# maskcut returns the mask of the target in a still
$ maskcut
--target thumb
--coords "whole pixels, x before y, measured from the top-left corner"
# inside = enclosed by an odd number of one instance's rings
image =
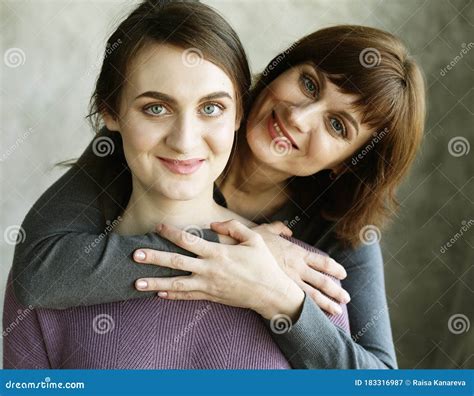
[[[258,234],[250,229],[240,222],[236,220],[230,220],[223,222],[215,222],[210,224],[212,230],[213,230],[219,234],[230,236],[232,238],[243,244],[249,244],[253,242]]]

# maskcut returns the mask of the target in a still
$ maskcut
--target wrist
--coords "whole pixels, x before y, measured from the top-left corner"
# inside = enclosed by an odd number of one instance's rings
[[[269,293],[269,299],[260,313],[265,319],[270,320],[277,315],[283,315],[288,316],[293,323],[298,319],[302,309],[305,295],[303,291],[289,278],[287,278],[288,280],[286,285],[282,287],[273,289],[271,293]]]

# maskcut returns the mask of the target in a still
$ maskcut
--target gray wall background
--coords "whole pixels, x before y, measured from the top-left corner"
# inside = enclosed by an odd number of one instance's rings
[[[398,0],[394,1],[358,0],[257,0],[221,1],[205,1],[219,10],[237,30],[248,52],[253,72],[259,72],[275,54],[305,34],[326,26],[343,23],[363,24],[385,29],[402,37],[423,67],[427,79],[429,112],[424,145],[411,174],[400,190],[399,196],[402,207],[391,228],[382,235],[388,298],[398,359],[401,368],[474,368],[474,186],[473,167],[474,61],[474,8],[471,0]],[[1,1],[0,31],[3,61],[1,65],[1,144],[0,148],[1,208],[1,252],[0,293],[2,303],[5,282],[12,261],[16,231],[33,202],[65,171],[52,166],[56,162],[78,156],[94,136],[85,119],[88,101],[99,69],[106,38],[113,28],[133,7],[136,1],[84,0]]]

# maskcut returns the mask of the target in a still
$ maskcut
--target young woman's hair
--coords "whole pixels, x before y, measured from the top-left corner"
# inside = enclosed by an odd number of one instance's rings
[[[102,67],[91,102],[91,112],[90,116],[100,123],[100,113],[105,111],[114,116],[118,116],[120,98],[130,64],[139,51],[149,44],[167,44],[179,47],[188,51],[183,52],[183,61],[189,63],[198,62],[203,58],[221,68],[230,78],[234,84],[237,97],[238,116],[242,115],[244,105],[243,101],[247,96],[251,78],[245,51],[236,33],[223,17],[210,7],[196,1],[160,0],[148,0],[143,3],[126,18],[109,38],[106,45],[106,50]]]
[[[75,164],[85,169],[102,187],[107,189],[108,194],[104,193],[100,200],[105,218],[110,220],[120,213],[128,202],[132,188],[130,171],[126,163],[120,134],[109,131],[103,125],[101,115],[106,112],[115,118],[119,115],[121,96],[129,68],[138,53],[149,45],[164,44],[173,45],[183,49],[183,62],[198,62],[202,59],[213,63],[224,71],[234,84],[237,104],[237,118],[243,114],[251,83],[251,76],[245,51],[236,33],[223,17],[210,7],[196,1],[182,1],[150,0],[142,3],[120,24],[107,41],[103,63],[90,104],[90,120],[97,134],[86,153]],[[110,202],[110,197],[114,197],[114,202]]]
[[[425,116],[425,94],[424,81],[421,71],[400,40],[391,34],[371,27],[340,25],[320,30],[303,38],[273,59],[258,79],[252,90],[249,104],[275,79],[293,66],[309,62],[319,68],[343,93],[356,94],[359,98],[354,107],[363,115],[362,122],[374,130],[373,138],[344,163],[344,172],[332,181],[327,170],[308,177],[295,177],[289,182],[295,198],[304,209],[310,208],[312,213],[319,213],[327,220],[335,221],[335,234],[348,245],[354,247],[361,242],[359,235],[364,226],[372,225],[381,228],[399,206],[395,195],[396,189],[412,163],[422,140]],[[241,138],[239,133],[239,144],[243,144]]]

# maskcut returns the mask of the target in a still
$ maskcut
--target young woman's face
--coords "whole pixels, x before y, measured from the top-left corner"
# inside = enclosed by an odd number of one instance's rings
[[[171,199],[184,200],[191,199],[211,187],[227,163],[233,145],[234,133],[238,126],[236,120],[236,103],[233,83],[226,73],[214,64],[203,59],[201,63],[190,66],[183,57],[183,49],[173,46],[156,44],[141,51],[130,67],[121,100],[120,116],[116,121],[107,115],[104,116],[108,129],[119,131],[122,135],[125,157],[134,177],[134,187],[136,182],[140,183],[144,191],[151,189]]]
[[[334,169],[353,154],[367,142],[373,131],[361,123],[361,115],[354,110],[352,104],[358,97],[343,93],[332,83],[310,64],[301,64],[284,72],[262,91],[253,104],[247,123],[247,140],[254,155],[261,161],[291,176],[307,176],[325,169]]]

